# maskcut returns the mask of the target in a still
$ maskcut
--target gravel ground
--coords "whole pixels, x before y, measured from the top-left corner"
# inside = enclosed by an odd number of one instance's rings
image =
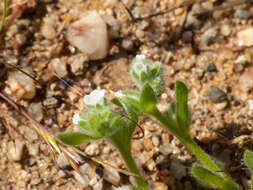
[[[216,6],[230,5],[233,1],[229,0],[222,1],[214,0],[179,8],[164,14],[153,16],[147,16],[183,4],[184,0],[121,0],[130,12],[118,0],[43,0],[39,1],[27,0],[20,15],[1,35],[0,54],[0,79],[1,90],[21,105],[37,120],[47,127],[50,132],[54,133],[74,130],[72,115],[86,109],[76,89],[86,94],[97,88],[107,89],[109,98],[117,90],[134,88],[128,73],[129,64],[136,54],[143,54],[154,60],[159,60],[164,64],[165,89],[161,95],[158,107],[162,110],[167,103],[172,101],[174,96],[174,84],[176,80],[183,80],[189,88],[189,105],[192,115],[191,135],[208,153],[224,163],[228,172],[245,190],[249,189],[250,175],[241,161],[244,150],[253,148],[253,138],[252,134],[253,120],[253,10],[252,4],[243,4],[217,11]],[[54,163],[47,146],[33,129],[28,121],[3,101],[0,105],[5,112],[4,116],[13,127],[15,140],[15,145],[10,137],[4,119],[0,119],[0,189],[6,190],[11,189],[65,189],[106,190],[124,184],[133,183],[133,179],[110,168],[104,168],[86,159],[79,167],[85,176],[82,177],[71,168],[64,155],[57,155],[56,160],[59,166]],[[160,126],[160,124],[149,118],[143,118],[140,124],[146,134],[142,139],[133,141],[133,154],[147,181],[154,190],[198,190],[205,189],[191,176],[190,167],[196,160],[179,141]],[[71,28],[77,32],[84,30],[71,24],[86,16],[91,10],[96,10],[100,19],[106,23],[107,28],[105,38],[99,40],[98,46],[103,48],[97,52],[96,42],[91,40],[91,45],[82,49],[72,41]],[[115,149],[104,140],[81,145],[80,150],[114,165],[119,168],[125,169],[124,163]],[[6,64],[13,64],[35,77],[36,81],[12,67]],[[17,0],[10,0],[9,5],[14,7],[21,3]],[[68,82],[69,86],[57,78],[54,74]],[[90,35],[88,26],[87,35]],[[89,48],[92,53],[88,54]]]

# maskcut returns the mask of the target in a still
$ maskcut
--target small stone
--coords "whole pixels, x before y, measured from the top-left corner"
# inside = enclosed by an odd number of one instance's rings
[[[8,143],[8,158],[13,161],[20,161],[22,158],[23,154],[24,144],[21,140],[17,139],[16,141],[15,139],[15,145],[12,141]]]
[[[155,182],[154,187],[153,189],[158,190],[168,190],[168,186],[165,184],[161,182]]]
[[[98,190],[103,190],[103,179],[98,180],[95,184],[92,185],[93,189]],[[92,178],[90,182],[92,182],[93,179]]]
[[[89,144],[86,148],[85,151],[86,153],[92,156],[98,155],[100,152],[100,150],[98,144],[94,142],[94,143]]]
[[[44,105],[47,109],[51,108],[54,108],[58,106],[59,104],[59,102],[57,98],[53,97],[49,97],[44,100],[43,101],[43,107]]]
[[[180,70],[184,68],[184,64],[186,63],[186,59],[184,58],[178,61],[173,64],[175,70]]]
[[[249,11],[241,9],[236,9],[235,14],[234,12],[234,16],[240,19],[248,20],[251,16],[251,13]]]
[[[217,70],[215,64],[211,63],[212,64],[209,64],[207,69],[209,73],[210,72],[216,72]]]
[[[179,180],[183,178],[185,175],[186,177],[186,167],[179,162],[177,161],[172,160],[171,167],[170,165],[170,170],[172,174],[175,178]]]
[[[215,28],[211,28],[206,31],[204,33],[201,38],[201,43],[207,45],[209,45],[215,38],[218,34],[218,30]]]
[[[59,170],[57,174],[60,178],[62,178],[66,177],[66,172],[62,171],[64,170]]]
[[[39,152],[39,144],[36,144],[32,143],[28,145],[27,146],[27,147],[29,155],[33,156],[37,156]]]
[[[43,112],[41,103],[31,103],[28,108],[28,113],[32,115],[34,119],[38,121],[39,123],[43,118]]]
[[[104,170],[104,174],[103,178],[110,183],[116,186],[118,186],[120,182],[120,176],[118,172],[119,171],[117,171],[114,169],[110,167],[105,167]]]
[[[231,27],[228,25],[222,25],[221,28],[220,33],[224,36],[229,36],[231,33]]]
[[[71,57],[68,61],[69,66],[70,64],[71,72],[76,76],[78,76],[83,74],[84,72],[85,64],[88,60],[88,57],[84,55],[78,55]]]
[[[174,148],[176,147],[173,147],[170,143],[166,143],[168,144],[165,144],[161,146],[160,147],[159,151],[165,156],[166,156],[172,153]]]
[[[29,77],[26,75],[20,72],[10,72],[8,76],[7,82],[6,82],[8,86],[5,90],[7,94],[9,94],[15,97],[17,100],[22,99],[31,99],[35,96],[36,92],[35,83],[34,85],[34,80]],[[25,70],[27,69],[24,69],[25,71],[29,73],[30,72]]]
[[[251,67],[240,76],[239,81],[240,87],[239,85],[240,89],[244,92],[247,92],[251,90],[252,88],[253,90],[253,67]]]
[[[155,147],[158,147],[160,143],[160,141],[158,137],[157,136],[153,136],[152,138],[152,142]]]
[[[32,128],[26,126],[24,129],[25,129],[24,134],[25,138],[30,142],[32,142],[38,139],[38,134],[37,133],[34,129],[30,129]]]
[[[183,42],[188,43],[192,43],[193,39],[193,32],[191,31],[187,31],[183,32],[182,38],[183,40]]]
[[[53,18],[47,17],[44,20],[44,22],[42,26],[41,31],[42,34],[46,39],[51,40],[55,38],[56,34],[55,25],[57,22],[55,22]]]
[[[90,60],[96,60],[105,58],[107,56],[109,47],[109,41],[106,23],[104,21],[101,17],[97,12],[98,11],[92,11],[86,14],[86,16],[70,25],[67,32],[67,39],[69,43],[76,47],[86,55],[87,55]]]
[[[55,58],[54,60],[53,58],[48,67],[49,72],[53,77],[54,73],[56,73],[58,77],[62,78],[63,77],[67,75],[68,74],[66,64],[66,62],[62,61],[58,58]]]
[[[227,107],[228,103],[227,101],[224,101],[220,103],[216,103],[214,107],[214,108],[216,111],[220,111],[225,109]]]
[[[103,18],[105,21],[108,27],[108,33],[110,37],[110,39],[116,39],[120,37],[120,34],[121,22],[113,17],[114,16],[108,15],[104,16],[103,17]]]
[[[85,175],[81,176],[78,172],[74,171],[74,176],[77,181],[84,186],[82,187],[84,188],[88,187],[89,183],[89,180],[87,176]]]
[[[64,153],[61,153],[57,156],[56,161],[60,168],[65,169],[70,165],[70,164]]]
[[[227,98],[225,93],[220,89],[215,87],[211,87],[208,92],[208,95],[210,99],[213,103],[219,103],[225,101]]]
[[[125,39],[123,39],[122,44],[122,48],[126,50],[128,50],[128,51],[133,49],[134,45],[132,41],[133,40],[131,40],[127,38]]]
[[[233,69],[235,71],[233,72],[239,73],[243,71],[244,69],[244,64],[238,63],[240,64],[236,64]]]
[[[239,34],[237,34],[238,40],[238,45],[241,46],[252,46],[253,44],[253,27],[251,27],[246,29],[245,29],[237,33]]]
[[[139,38],[140,39],[144,37],[145,33],[143,30],[139,29],[137,29],[135,33],[137,38]]]

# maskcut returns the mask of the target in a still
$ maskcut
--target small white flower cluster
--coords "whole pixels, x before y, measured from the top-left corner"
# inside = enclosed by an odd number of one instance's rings
[[[98,104],[103,105],[104,103],[104,97],[106,92],[107,91],[103,89],[101,90],[96,90],[98,89],[94,90],[88,95],[85,95],[83,98],[84,103],[89,106],[96,106]],[[73,123],[76,125],[78,125],[78,122],[81,120],[80,115],[81,114],[74,114],[73,118],[72,119]]]
[[[134,59],[132,64],[134,65],[132,66],[135,73],[136,72],[137,75],[140,75],[142,71],[143,72],[147,72],[147,65],[145,64],[147,61],[146,56],[144,55],[136,55],[136,58]]]
[[[106,92],[107,91],[103,89],[101,90],[93,90],[89,95],[85,95],[83,99],[85,104],[89,106],[96,106],[98,104],[103,105],[104,103],[104,97]]]

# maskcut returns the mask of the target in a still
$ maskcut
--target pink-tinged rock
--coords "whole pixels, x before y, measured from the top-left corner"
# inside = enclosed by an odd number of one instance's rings
[[[240,87],[243,92],[247,92],[253,89],[253,67],[251,67],[242,74],[239,79],[240,85]]]
[[[253,45],[253,27],[249,27],[251,28],[248,28],[237,33],[239,34],[237,34],[238,40],[238,45],[241,46],[249,46]]]
[[[106,24],[104,21],[96,11],[90,11],[86,16],[70,25],[67,32],[67,39],[71,45],[75,46],[76,47],[81,51],[87,55],[90,60],[95,60],[102,59],[106,57],[108,52],[109,42],[107,28]]]

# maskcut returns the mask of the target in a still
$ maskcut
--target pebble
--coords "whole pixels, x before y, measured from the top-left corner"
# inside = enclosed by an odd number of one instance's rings
[[[82,52],[86,55],[87,55],[90,60],[97,60],[105,58],[107,56],[109,47],[109,41],[106,23],[104,21],[101,17],[97,12],[98,11],[89,11],[86,16],[70,25],[67,32],[67,39],[70,44],[76,47]]]
[[[43,119],[43,112],[41,103],[31,103],[28,108],[28,112],[33,118],[39,122]]]
[[[104,174],[103,178],[110,183],[116,186],[118,186],[120,182],[120,178],[121,179],[119,174],[118,171],[117,171],[114,169],[110,167],[105,167],[104,170]]]
[[[35,143],[37,144],[33,143],[29,143],[27,146],[28,151],[29,155],[33,156],[37,156],[39,152],[39,144]]]
[[[250,69],[246,71],[241,75],[239,79],[239,82],[240,86],[239,84],[240,89],[244,92],[247,92],[251,90],[252,88],[253,90],[253,67],[250,67],[252,68],[248,68]]]
[[[225,92],[224,92],[220,89],[215,87],[211,87],[208,91],[208,95],[210,99],[213,103],[219,103],[225,101],[227,98]]]
[[[251,13],[249,11],[241,9],[236,9],[235,14],[234,12],[234,16],[240,19],[248,20],[251,16]]]
[[[217,111],[219,111],[223,110],[227,107],[228,103],[227,101],[222,101],[224,102],[216,103],[214,107],[214,109]]]
[[[137,29],[135,33],[137,38],[141,39],[142,38],[144,37],[145,33],[142,29]]]
[[[33,129],[27,126],[24,128],[24,135],[26,139],[30,142],[32,142],[38,139],[38,135],[36,131]]]
[[[92,186],[94,190],[103,190],[103,179],[98,180],[93,186],[92,184]],[[92,182],[93,179],[92,178],[90,182]]]
[[[126,50],[128,50],[128,51],[133,49],[134,45],[132,41],[133,40],[131,40],[127,38],[125,38],[124,40],[123,38],[122,44],[122,48]]]
[[[241,46],[252,46],[253,44],[253,27],[251,27],[246,29],[245,29],[237,33],[239,34],[237,34],[238,40],[238,45]]]
[[[81,176],[78,172],[74,171],[74,177],[79,183],[83,185],[83,189],[84,188],[88,187],[89,183],[89,180],[87,176],[85,175]]]
[[[211,63],[212,64],[209,64],[207,69],[209,73],[210,72],[216,72],[217,70],[215,64]]]
[[[53,77],[54,73],[56,73],[58,77],[62,78],[68,74],[67,69],[66,62],[62,61],[58,58],[54,58],[56,59],[52,59],[48,67],[48,70]]]
[[[57,156],[56,161],[60,168],[65,169],[70,165],[69,162],[64,153],[61,153]]]
[[[222,25],[221,28],[220,32],[222,35],[227,37],[228,36],[231,34],[232,30],[230,26],[225,24],[226,25]]]
[[[24,151],[23,152],[24,146],[24,142],[18,139],[15,139],[15,145],[12,141],[8,143],[8,158],[13,161],[20,161],[22,158]]]
[[[234,65],[234,69],[233,67],[234,72],[239,73],[243,71],[244,69],[244,64],[239,63],[239,64]]]
[[[22,99],[31,99],[35,96],[36,92],[35,83],[34,85],[34,80],[29,77],[26,75],[20,72],[16,71],[17,72],[12,72],[8,74],[8,78],[6,84],[7,82],[8,87],[5,88],[5,92],[10,95],[14,96],[17,100]],[[26,69],[23,69],[23,70],[27,72]],[[29,71],[28,72],[29,74]]]
[[[160,143],[160,141],[158,137],[156,136],[152,136],[152,142],[155,147],[158,147]]]
[[[82,75],[84,72],[85,64],[88,60],[88,57],[84,55],[81,54],[81,55],[72,56],[69,60],[68,58],[68,63],[70,66],[71,72],[76,76]]]
[[[179,180],[183,178],[185,175],[186,177],[186,167],[184,165],[177,161],[172,160],[170,168],[170,170],[172,174],[175,178]]]
[[[166,156],[170,154],[174,152],[172,151],[176,148],[178,148],[173,146],[169,143],[168,143],[166,144],[165,144],[161,146],[160,147],[159,151],[165,156]]]
[[[155,182],[154,187],[155,190],[168,190],[168,186],[165,184],[161,182]]]
[[[205,45],[209,45],[215,38],[218,34],[218,32],[217,28],[211,28],[206,31],[204,33],[201,38],[201,43]]]
[[[182,37],[183,42],[186,43],[192,43],[193,41],[193,32],[189,30],[190,31],[187,31],[183,32]]]
[[[42,29],[41,27],[41,32],[44,37],[49,40],[51,40],[55,38],[56,34],[55,26],[57,22],[55,22],[55,20],[53,18],[47,17],[43,20]]]
[[[100,152],[100,150],[98,144],[94,142],[94,143],[89,144],[86,148],[85,151],[85,152],[91,156],[94,156],[99,154]]]

